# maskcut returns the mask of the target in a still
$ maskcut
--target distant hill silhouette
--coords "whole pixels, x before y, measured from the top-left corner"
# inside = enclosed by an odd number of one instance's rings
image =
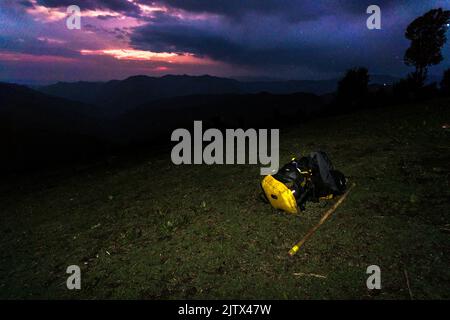
[[[41,92],[63,98],[99,106],[99,111],[109,115],[120,114],[136,107],[157,100],[192,95],[242,94],[254,94],[264,92],[275,94],[291,94],[301,92],[311,93],[319,95],[335,92],[338,79],[314,81],[304,80],[280,81],[255,81],[245,82],[231,79],[208,76],[167,75],[162,77],[135,76],[122,80],[114,80],[106,82],[77,82],[71,83],[63,82],[38,88]],[[373,75],[371,83],[386,84],[391,84],[397,79],[389,76],[381,76]]]
[[[5,154],[0,161],[16,167],[39,167],[45,162],[57,162],[63,159],[72,159],[76,157],[82,157],[97,149],[98,145],[97,136],[100,136],[100,127],[95,120],[85,115],[93,111],[91,106],[47,95],[20,85],[0,83],[0,143],[7,148]]]
[[[174,76],[168,75],[160,78],[144,76],[136,76],[130,77],[124,80],[114,80],[102,83],[96,82],[80,82],[70,83],[60,82],[56,84],[39,88],[40,92],[80,102],[94,104],[101,107],[106,114],[118,114],[142,104],[159,99],[198,94],[212,94],[241,93],[239,82],[235,80],[208,76]]]
[[[152,146],[169,144],[172,130],[179,127],[192,127],[193,120],[203,120],[205,127],[212,126],[218,128],[244,128],[255,127],[276,128],[302,121],[321,110],[323,99],[313,94],[299,93],[284,95],[276,95],[267,93],[249,94],[230,93],[222,94],[199,94],[160,98],[140,104],[140,99],[133,100],[136,89],[133,84],[137,85],[143,96],[146,88],[139,87],[139,83],[147,83],[147,77],[134,77],[120,82],[108,82],[107,87],[114,83],[121,88],[121,92],[115,96],[111,90],[110,102],[103,101],[105,106],[84,103],[45,94],[21,85],[0,83],[0,143],[6,147],[6,157],[2,158],[1,162],[17,169],[37,168],[45,165],[80,159],[86,159],[95,154],[100,154],[112,148],[121,148],[149,142]],[[189,90],[214,92],[227,86],[229,90],[236,90],[236,80],[201,77],[193,79],[189,77],[175,78],[169,76],[164,78],[167,84],[174,80],[181,86],[183,81],[188,81],[191,85]],[[123,110],[111,117],[109,106],[118,106],[128,100],[127,110],[119,107],[111,113]],[[94,93],[96,84],[92,83],[85,86],[81,84],[78,88],[84,87],[87,93]],[[193,80],[197,80],[197,85],[192,85]],[[209,85],[206,80],[212,80]],[[98,112],[99,107],[103,112]]]
[[[314,116],[340,112],[333,106],[335,81],[264,81],[242,82],[236,80],[206,76],[166,76],[159,78],[143,76],[134,76],[121,81],[61,83],[39,88],[39,91],[20,85],[0,83],[0,143],[6,147],[6,156],[0,162],[19,168],[37,168],[47,163],[51,164],[79,159],[88,159],[93,155],[144,144],[153,148],[158,144],[169,145],[172,130],[180,127],[191,128],[194,120],[203,120],[204,127],[227,128],[280,128],[291,125],[296,125]],[[394,81],[392,77],[374,76],[371,88],[375,91]],[[331,93],[319,95],[301,92],[305,90]]]
[[[2,128],[9,127],[17,131],[23,128],[40,130],[45,127],[45,130],[80,134],[95,134],[99,131],[94,128],[93,124],[97,122],[94,118],[85,115],[95,113],[95,107],[85,104],[47,95],[28,88],[23,86],[5,83],[0,83],[0,98],[1,102],[0,109],[0,121]]]
[[[177,97],[155,101],[140,106],[124,114],[115,125],[116,140],[135,141],[148,141],[150,137],[159,136],[165,141],[170,141],[170,134],[173,129],[182,127],[191,128],[194,120],[202,120],[204,127],[212,127],[221,129],[228,128],[277,128],[301,122],[321,111],[324,104],[321,98],[313,94],[303,93],[284,95],[277,95],[265,93],[257,94],[234,94],[212,95],[197,95]]]

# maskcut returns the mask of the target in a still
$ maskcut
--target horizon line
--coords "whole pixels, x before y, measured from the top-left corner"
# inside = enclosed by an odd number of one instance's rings
[[[57,80],[51,81],[23,79],[0,79],[0,82],[7,83],[30,86],[41,86],[52,85],[60,83],[78,83],[82,82],[93,83],[105,83],[113,81],[124,81],[131,78],[138,77],[144,77],[160,79],[167,77],[191,77],[193,78],[208,77],[233,80],[240,82],[279,82],[302,81],[316,82],[333,81],[339,80],[344,75],[336,77],[321,79],[275,78],[264,76],[218,76],[210,74],[193,75],[191,74],[166,74],[158,76],[142,74],[136,74],[121,78],[115,78],[107,80],[75,80],[71,81]],[[382,76],[400,79],[406,75],[401,76],[388,74],[377,73],[371,74],[369,72],[369,76]],[[434,74],[430,74],[431,77],[441,77],[441,76]]]

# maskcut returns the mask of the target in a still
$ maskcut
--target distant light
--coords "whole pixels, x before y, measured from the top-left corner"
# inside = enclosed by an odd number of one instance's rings
[[[450,23],[447,23],[447,27],[450,27]]]

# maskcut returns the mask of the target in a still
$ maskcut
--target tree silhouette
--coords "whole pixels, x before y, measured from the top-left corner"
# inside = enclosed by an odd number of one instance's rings
[[[442,91],[448,95],[450,95],[450,68],[444,71],[444,73],[443,78],[441,82],[441,87]]]
[[[416,68],[412,75],[414,79],[419,86],[423,86],[426,79],[429,66],[439,64],[443,59],[441,50],[446,41],[446,33],[450,16],[450,11],[445,11],[441,8],[437,9],[433,9],[426,13],[422,16],[415,19],[407,28],[405,35],[407,39],[411,40],[411,44],[405,54],[404,60],[405,64]]]
[[[348,70],[345,76],[339,81],[338,86],[337,98],[339,103],[348,107],[353,107],[357,105],[362,104],[367,96],[369,79],[368,69],[363,67],[359,67]]]

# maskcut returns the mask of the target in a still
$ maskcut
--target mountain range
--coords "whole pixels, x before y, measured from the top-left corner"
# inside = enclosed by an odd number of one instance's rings
[[[103,152],[111,147],[118,148],[149,143],[153,146],[170,142],[170,133],[174,128],[191,126],[194,120],[202,120],[206,126],[213,126],[217,128],[273,127],[295,122],[319,110],[323,104],[321,97],[308,93],[278,94],[266,93],[242,93],[236,80],[208,77],[172,77],[154,78],[139,76],[120,81],[110,81],[106,83],[90,83],[60,84],[37,90],[21,85],[0,82],[0,143],[4,146],[5,156],[0,161],[5,167],[30,168],[77,159],[87,159],[93,154]]]
[[[5,164],[5,168],[14,167],[26,168],[39,167],[44,163],[54,163],[90,156],[93,152],[100,151],[101,146],[99,139],[103,134],[102,123],[88,115],[94,112],[95,106],[90,105],[44,94],[24,86],[6,83],[0,83],[0,143],[3,147],[4,153],[0,160],[0,164]]]
[[[122,80],[114,80],[106,82],[61,82],[51,85],[32,88],[17,84],[0,83],[0,143],[5,146],[7,156],[0,160],[18,167],[39,166],[47,162],[59,162],[63,159],[88,158],[94,153],[101,153],[112,148],[148,143],[152,145],[170,142],[170,133],[175,128],[192,126],[193,120],[202,120],[205,127],[226,128],[281,128],[286,125],[297,125],[312,116],[329,113],[338,80],[312,81],[246,81],[208,76],[168,76],[161,77],[135,76]],[[376,89],[395,82],[396,78],[385,76],[372,76],[372,88]]]
[[[37,87],[36,89],[47,94],[75,101],[98,106],[98,111],[111,116],[123,113],[141,105],[158,100],[176,97],[194,95],[241,94],[254,94],[264,92],[274,94],[291,94],[301,92],[322,95],[336,91],[338,79],[312,81],[308,80],[274,81],[240,81],[233,79],[215,77],[207,75],[201,76],[175,75],[168,75],[161,77],[152,77],[140,75],[130,77],[124,80],[113,80],[106,82],[59,82],[52,85]],[[392,84],[398,79],[390,76],[374,75],[371,79],[371,84]]]

